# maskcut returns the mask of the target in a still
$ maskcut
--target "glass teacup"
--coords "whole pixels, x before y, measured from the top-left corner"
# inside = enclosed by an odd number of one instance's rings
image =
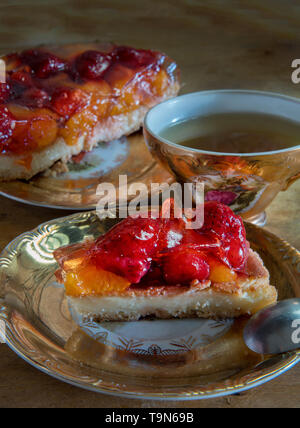
[[[145,140],[153,156],[174,175],[177,181],[181,183],[197,183],[201,182],[205,184],[205,196],[207,200],[217,200],[227,204],[236,212],[242,215],[244,219],[259,224],[263,224],[265,220],[265,209],[281,190],[286,190],[296,179],[300,178],[300,145],[295,146],[280,150],[255,153],[223,153],[186,147],[168,140],[162,136],[166,128],[177,122],[186,121],[196,117],[227,113],[244,113],[267,114],[280,118],[284,118],[300,124],[300,100],[278,94],[265,92],[241,90],[216,90],[187,94],[164,102],[151,109],[145,118],[144,129]]]

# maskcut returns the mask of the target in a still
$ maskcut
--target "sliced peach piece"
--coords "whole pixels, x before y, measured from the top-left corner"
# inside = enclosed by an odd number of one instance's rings
[[[112,92],[112,88],[111,87],[104,79],[97,81],[92,81],[84,82],[86,83],[80,85],[81,89],[85,90],[87,92],[91,93],[95,93],[97,97],[102,96],[110,96]]]
[[[130,287],[130,282],[119,276],[109,272],[97,268],[96,266],[90,265],[76,271],[66,273],[64,282],[67,295],[71,297],[98,296],[113,294],[115,293],[120,294]]]
[[[120,64],[115,64],[109,68],[106,72],[104,77],[105,81],[115,89],[118,90],[116,91],[121,90],[135,78],[135,71],[124,66]]]
[[[78,142],[78,138],[87,136],[98,122],[98,117],[92,110],[91,112],[92,107],[90,106],[89,108],[72,116],[70,120],[66,124],[65,128],[61,130],[61,135],[65,140],[68,145],[73,145]]]
[[[212,283],[224,283],[233,282],[236,280],[237,276],[236,272],[235,272],[225,265],[216,261],[217,262],[210,263],[210,276],[209,278]]]
[[[46,108],[41,108],[33,110],[29,109],[29,108],[14,104],[9,104],[7,107],[17,120],[26,120],[31,119],[35,117],[50,117],[50,118],[58,120],[60,118],[57,114]]]
[[[28,132],[29,138],[36,143],[39,148],[41,149],[48,146],[56,140],[58,129],[57,124],[55,120],[51,118],[46,116],[46,117],[35,118],[31,120]]]
[[[169,81],[166,71],[161,69],[154,78],[153,84],[155,95],[160,96],[166,91],[169,83]]]

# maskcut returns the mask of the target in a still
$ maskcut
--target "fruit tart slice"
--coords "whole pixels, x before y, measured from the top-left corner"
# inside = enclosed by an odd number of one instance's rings
[[[242,219],[234,214],[229,207],[216,202],[207,202],[205,206],[205,219],[203,227],[197,230],[189,229],[185,218],[154,218],[130,217],[120,222],[106,234],[95,241],[58,249],[54,255],[60,266],[57,277],[64,285],[70,304],[82,315],[98,321],[113,320],[137,320],[148,316],[160,318],[181,318],[194,317],[213,318],[236,317],[245,314],[252,314],[277,300],[277,290],[269,284],[269,274],[258,254],[250,249]]]
[[[92,44],[78,45],[33,49],[3,57],[6,67],[6,83],[0,83],[0,180],[27,179],[50,167],[59,160],[66,162],[73,156],[85,151],[89,151],[100,142],[107,142],[132,133],[140,128],[144,117],[149,108],[162,101],[176,95],[179,90],[179,72],[176,63],[162,53],[146,50],[139,50],[124,46]]]

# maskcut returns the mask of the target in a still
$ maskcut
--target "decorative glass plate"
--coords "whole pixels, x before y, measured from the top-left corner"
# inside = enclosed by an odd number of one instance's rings
[[[61,286],[56,283],[54,273],[58,267],[51,253],[60,246],[80,242],[86,238],[95,238],[109,229],[116,222],[112,220],[100,221],[94,212],[87,212],[52,221],[24,234],[7,246],[0,259],[0,320],[5,322],[7,345],[26,361],[42,371],[65,382],[93,391],[128,397],[178,400],[199,399],[233,394],[262,384],[285,372],[299,361],[300,352],[292,352],[271,357],[264,357],[250,352],[243,343],[242,334],[246,319],[217,321],[196,319],[188,320],[143,321],[128,323],[106,323],[82,322],[78,314],[70,312]],[[261,254],[271,274],[272,282],[278,289],[280,299],[299,297],[300,277],[300,253],[288,244],[265,230],[248,224],[247,228],[248,236],[253,248]]]
[[[68,164],[69,172],[63,172],[57,175],[49,175],[50,170],[43,174],[38,175],[28,181],[20,180],[9,182],[0,182],[0,194],[11,199],[31,205],[40,206],[49,208],[81,211],[95,209],[99,199],[96,194],[97,188],[100,183],[111,183],[119,190],[119,176],[126,175],[128,180],[128,185],[138,182],[144,183],[149,189],[152,183],[165,183],[173,180],[170,174],[154,161],[146,146],[142,133],[138,132],[129,137],[125,137],[108,143],[102,143],[91,152],[86,154],[82,159]]]

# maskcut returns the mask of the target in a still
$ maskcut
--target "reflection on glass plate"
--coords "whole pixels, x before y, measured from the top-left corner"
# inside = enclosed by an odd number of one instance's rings
[[[217,321],[196,319],[188,320],[150,320],[128,323],[105,323],[83,322],[78,315],[69,309],[62,287],[55,280],[56,263],[52,254],[60,246],[80,242],[87,238],[94,238],[105,232],[114,224],[115,220],[100,221],[93,211],[52,221],[16,239],[4,251],[0,259],[0,320],[6,323],[7,343],[16,353],[38,369],[65,382],[94,391],[129,397],[178,400],[206,398],[230,394],[254,387],[283,373],[299,361],[299,352],[293,352],[272,357],[263,357],[248,350],[243,341],[242,334],[246,319]],[[300,272],[300,254],[288,244],[266,231],[252,225],[247,225],[249,239],[254,249],[260,253],[271,273],[272,283],[278,287],[280,299],[299,296]]]
[[[119,175],[127,175],[129,184],[140,182],[145,183],[148,189],[152,183],[163,183],[172,181],[171,175],[155,162],[147,148],[141,133],[136,134],[107,143],[100,143],[97,148],[72,162],[68,163],[68,171],[50,175],[48,171],[35,177],[29,181],[0,182],[0,194],[14,200],[32,205],[43,206],[51,208],[82,211],[94,209],[99,201],[96,194],[97,186],[101,183],[113,183],[118,190]]]
[[[191,351],[212,343],[227,333],[234,322],[230,320],[219,321],[193,319],[185,320],[159,320],[151,321],[143,320],[136,322],[108,322],[100,324],[92,321],[85,321],[80,315],[70,308],[72,317],[82,331],[98,342],[119,350],[125,350],[134,354],[145,355],[173,355]]]

